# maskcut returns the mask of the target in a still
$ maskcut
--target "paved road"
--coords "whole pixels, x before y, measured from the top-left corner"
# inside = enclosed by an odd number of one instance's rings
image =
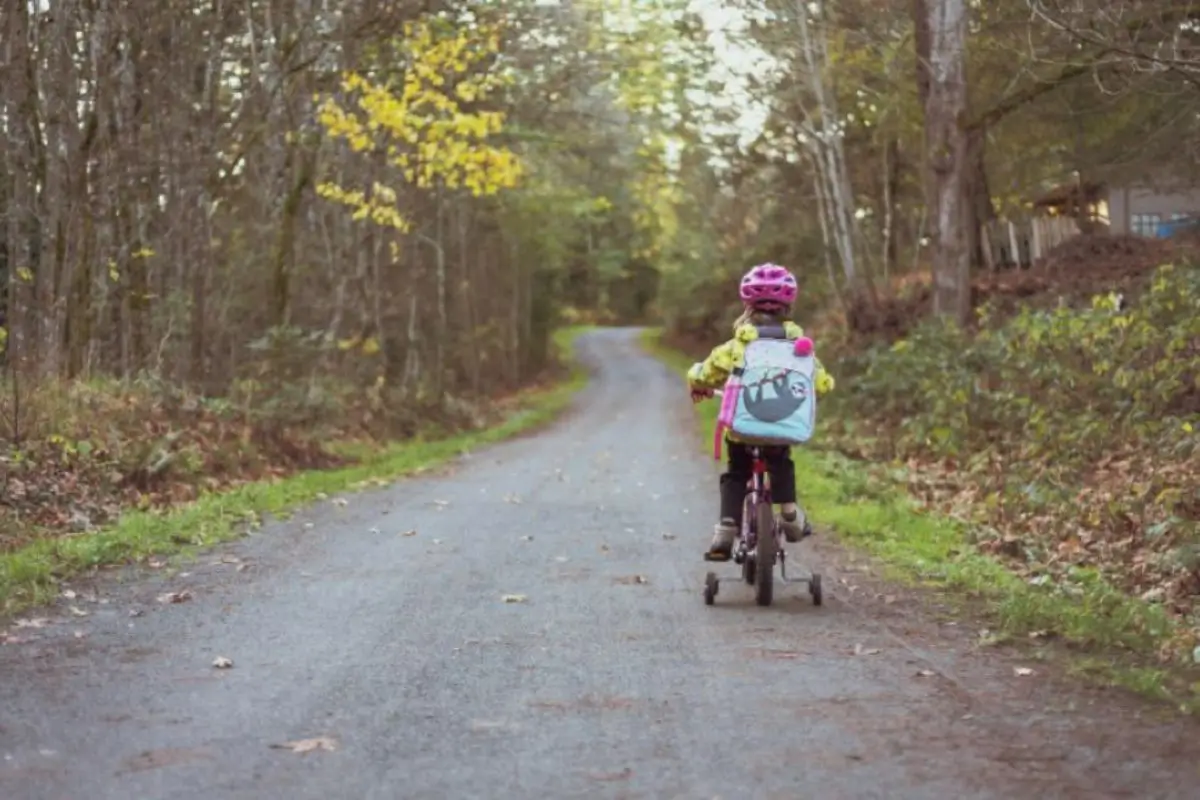
[[[0,647],[0,797],[35,800],[274,798],[781,798],[1158,798],[1199,796],[1195,731],[1120,697],[1086,692],[1041,674],[1016,677],[1014,656],[970,647],[975,634],[880,595],[889,591],[828,545],[815,555],[828,573],[826,607],[814,609],[799,587],[765,610],[754,605],[749,589],[727,579],[716,607],[705,608],[699,593],[716,489],[714,466],[698,456],[678,378],[638,352],[632,331],[603,331],[581,341],[582,356],[597,370],[593,385],[568,417],[548,431],[477,453],[441,473],[319,505],[186,567],[188,575],[138,575],[69,601],[90,615],[75,617],[67,606],[42,612],[52,624],[19,632],[32,640]],[[338,749],[298,753],[272,746],[323,737]],[[161,605],[156,596],[188,588],[189,602]],[[234,660],[230,670],[210,666],[219,655]]]

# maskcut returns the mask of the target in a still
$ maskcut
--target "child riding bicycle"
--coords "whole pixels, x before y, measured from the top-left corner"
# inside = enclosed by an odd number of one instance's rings
[[[804,336],[802,328],[789,319],[797,293],[797,282],[793,274],[783,267],[769,263],[753,267],[740,281],[740,296],[745,308],[734,324],[734,337],[715,348],[703,362],[695,364],[686,376],[694,403],[709,397],[744,366],[747,347],[759,337],[761,331],[781,328],[786,339],[794,341]],[[729,430],[725,436],[728,469],[720,477],[720,516],[710,548],[710,555],[729,558],[742,521],[743,504],[753,467],[751,448]],[[770,475],[772,497],[781,507],[780,527],[789,543],[799,541],[803,536],[805,527],[797,506],[795,471],[789,446],[764,446],[759,448]],[[816,361],[813,385],[818,395],[826,394],[834,388],[834,378]]]

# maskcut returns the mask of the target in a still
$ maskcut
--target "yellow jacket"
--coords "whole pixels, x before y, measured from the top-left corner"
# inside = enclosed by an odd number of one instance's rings
[[[692,389],[717,389],[724,385],[733,369],[743,365],[746,346],[757,338],[758,332],[753,324],[744,324],[737,329],[734,338],[714,348],[705,360],[692,366],[687,373],[688,386]],[[814,386],[819,396],[826,394],[834,389],[836,383],[818,359],[815,365]],[[788,340],[794,340],[804,336],[803,329],[797,324],[791,321],[783,323]]]

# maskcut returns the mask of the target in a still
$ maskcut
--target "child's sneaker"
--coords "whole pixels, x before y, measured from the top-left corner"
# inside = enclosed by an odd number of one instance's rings
[[[781,511],[779,524],[788,543],[796,543],[810,535],[812,531],[805,515],[797,509],[796,511]]]
[[[737,534],[737,527],[735,521],[725,517],[714,528],[714,534],[709,551],[709,555],[718,557],[722,559],[727,559],[731,556],[734,542]]]

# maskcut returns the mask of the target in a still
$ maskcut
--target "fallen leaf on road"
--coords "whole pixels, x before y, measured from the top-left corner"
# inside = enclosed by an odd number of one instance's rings
[[[673,540],[677,538],[675,534],[671,533],[663,533],[661,537],[665,540]]]
[[[931,670],[925,669],[921,669],[916,672],[916,677],[932,677],[935,673]]]
[[[525,535],[521,537],[522,542],[523,541],[533,541],[534,536],[530,535]]]
[[[854,648],[854,655],[872,655],[877,654],[881,651],[876,648],[866,648],[861,644],[856,644]]]
[[[212,755],[207,750],[199,749],[167,748],[162,750],[145,751],[136,756],[127,759],[124,763],[125,768],[116,774],[122,774],[132,772],[139,772],[164,767],[187,763],[196,760],[212,760]]]
[[[525,595],[517,594],[507,594],[502,597],[503,602],[508,604],[519,603],[523,603],[527,601],[527,597]]]
[[[87,634],[81,630],[77,630],[73,632],[74,638],[79,639],[85,638]]]
[[[436,545],[441,543],[441,539],[436,538],[432,540],[432,543]]]
[[[303,528],[307,530],[310,530],[314,528],[314,523],[310,522],[306,522],[303,524]]]
[[[161,560],[152,559],[148,561],[148,566],[153,569],[160,569],[166,566],[166,562]]]
[[[417,535],[417,530],[413,529],[405,531],[400,535],[407,537],[412,537]]]
[[[1031,676],[1034,674],[1034,670],[1030,668],[1024,667],[1015,667],[1013,671],[1015,676],[1022,677]]]
[[[799,659],[801,655],[798,651],[769,648],[759,648],[750,651],[750,654],[760,658],[767,658],[785,660]]]
[[[381,530],[377,527],[374,527],[370,528],[369,533],[374,534],[379,534]]]
[[[602,544],[599,548],[601,552],[608,552],[610,551],[610,547],[606,544]]]
[[[632,528],[628,528],[628,527],[624,529],[625,533],[633,534],[636,531]]]
[[[561,563],[565,563],[569,560],[567,557],[563,556],[557,556],[554,561]]]
[[[91,613],[76,606],[73,605],[68,607],[71,614],[77,617],[87,617]]]
[[[596,781],[609,782],[627,780],[632,776],[633,772],[631,768],[627,767],[618,772],[606,773],[589,773],[588,777]]]
[[[348,505],[348,501],[344,498],[336,498],[332,500],[334,505],[341,507],[345,507]]]
[[[75,599],[77,596],[76,592],[70,589],[67,589],[62,592],[62,597],[66,599]]]
[[[223,656],[218,656],[212,663],[212,667],[219,669],[230,669],[233,665],[233,660]]]
[[[144,612],[140,609],[130,609],[128,613],[128,617],[138,617],[142,616]]]
[[[303,754],[319,750],[323,750],[332,752],[337,750],[337,742],[333,738],[326,736],[312,738],[287,742],[280,744],[272,745],[272,748],[279,749],[286,749],[290,750],[294,753]]]
[[[614,579],[616,583],[626,585],[635,585],[648,584],[649,580],[646,576],[638,574],[637,575],[626,576]]]
[[[521,504],[522,502],[521,498],[514,494],[507,494],[504,498],[505,502],[512,504]]]
[[[49,620],[44,618],[35,618],[31,619],[17,619],[14,624],[16,628],[44,628],[49,622]]]
[[[185,602],[192,599],[193,596],[190,590],[186,589],[167,593],[157,596],[157,601],[162,604],[173,604]]]

